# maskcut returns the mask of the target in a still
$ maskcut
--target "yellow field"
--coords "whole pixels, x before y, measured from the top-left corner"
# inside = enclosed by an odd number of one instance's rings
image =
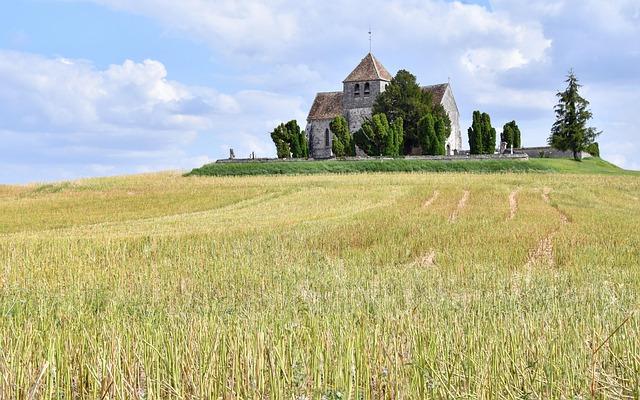
[[[0,188],[0,398],[175,399],[279,399],[566,398],[640,398],[640,178],[636,176],[596,176],[525,174],[388,174],[294,177],[186,178],[176,174],[157,174],[50,185]]]

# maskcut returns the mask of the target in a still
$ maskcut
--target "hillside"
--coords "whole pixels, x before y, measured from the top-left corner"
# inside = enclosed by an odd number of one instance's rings
[[[0,186],[0,371],[0,398],[26,398],[24,387],[33,391],[33,398],[243,398],[332,399],[435,398],[588,398],[593,387],[597,398],[640,397],[640,267],[640,178],[596,159],[572,164],[563,160],[532,160],[530,165],[573,173],[427,174],[393,173],[346,175],[215,177],[185,177],[170,173],[86,180],[48,185]],[[594,357],[591,350],[615,332]]]
[[[335,173],[339,174],[350,173],[377,172],[459,172],[482,173],[528,172],[549,173],[606,174],[610,175],[629,174],[640,175],[640,172],[626,171],[604,160],[597,158],[592,158],[578,162],[566,159],[493,160],[448,161],[395,159],[377,160],[342,161],[335,160],[323,161],[309,161],[226,163],[212,163],[193,170],[187,175],[210,176],[278,175],[301,175]]]

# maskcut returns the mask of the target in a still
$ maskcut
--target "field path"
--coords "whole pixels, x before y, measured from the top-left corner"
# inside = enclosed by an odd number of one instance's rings
[[[434,190],[432,197],[431,197],[423,203],[422,207],[424,208],[428,208],[429,207],[436,201],[440,194],[440,192],[436,190],[435,192]]]
[[[566,214],[562,211],[556,206],[552,205],[552,206],[556,211],[558,213],[563,224],[567,224],[570,222]],[[544,200],[547,204],[551,204],[550,194],[552,190],[550,188],[544,187],[542,195]]]
[[[550,266],[555,266],[553,240],[561,230],[558,228],[542,239],[538,244],[536,248],[531,250],[524,268],[529,268],[536,264],[544,264]],[[550,193],[553,191],[549,188],[545,187],[543,190],[542,195],[544,202],[551,205],[559,215],[563,226],[570,223],[570,222],[566,214],[557,207],[551,204]]]
[[[518,190],[515,190],[510,193],[509,198],[510,214],[508,219],[510,220],[514,218],[516,214],[518,206],[517,201],[517,196]]]
[[[469,190],[465,190],[463,195],[459,202],[457,207],[451,215],[449,219],[450,224],[451,223],[455,223],[458,218],[459,214],[465,207],[467,202],[470,195],[470,191]]]

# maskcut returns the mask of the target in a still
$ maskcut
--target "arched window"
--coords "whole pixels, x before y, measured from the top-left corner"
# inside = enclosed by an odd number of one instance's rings
[[[328,147],[330,146],[330,131],[331,130],[327,129],[325,131],[325,146]]]
[[[365,83],[364,88],[364,95],[366,96],[370,94],[370,85],[367,81],[367,83]]]
[[[355,84],[354,89],[354,97],[358,97],[360,94],[360,84]]]

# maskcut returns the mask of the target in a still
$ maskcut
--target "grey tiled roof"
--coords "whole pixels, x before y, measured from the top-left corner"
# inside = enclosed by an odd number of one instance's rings
[[[392,77],[390,73],[386,69],[370,52],[349,75],[343,82],[367,81],[376,80],[391,81]]]
[[[442,83],[444,84],[439,84],[421,87],[423,91],[428,92],[432,94],[434,103],[439,104],[441,104],[445,93],[450,84],[447,83]]]
[[[308,121],[313,120],[332,119],[342,114],[343,110],[342,100],[343,96],[343,92],[322,92],[317,94],[307,118]]]

